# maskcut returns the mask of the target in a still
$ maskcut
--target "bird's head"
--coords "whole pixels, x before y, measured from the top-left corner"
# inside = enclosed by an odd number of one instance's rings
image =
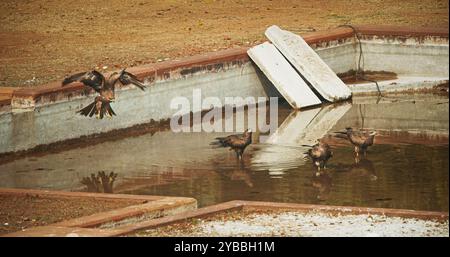
[[[346,129],[345,127],[346,131],[350,131],[354,130],[350,127],[346,127]]]
[[[119,76],[122,76],[125,72],[126,68],[122,69],[119,73]]]
[[[378,134],[377,133],[376,131],[373,131],[369,133],[370,136],[374,136]]]

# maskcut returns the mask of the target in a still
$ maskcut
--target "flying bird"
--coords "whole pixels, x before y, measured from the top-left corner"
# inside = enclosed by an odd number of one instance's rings
[[[122,69],[119,73],[117,72],[112,73],[107,79],[99,72],[95,70],[75,74],[64,79],[61,86],[65,86],[73,82],[77,81],[82,83],[86,86],[93,88],[99,94],[92,103],[77,112],[82,115],[91,117],[95,114],[98,119],[101,119],[105,116],[111,117],[116,114],[111,107],[110,103],[115,101],[115,86],[117,82],[119,82],[124,85],[132,84],[144,91],[146,86],[134,75]]]
[[[308,147],[312,147],[305,153],[312,159],[313,163],[317,168],[319,173],[321,169],[325,169],[326,168],[326,164],[331,157],[333,156],[333,152],[331,150],[330,146],[326,143],[320,141],[320,139],[319,139],[317,144],[316,144],[312,146],[306,145],[302,145]]]
[[[242,135],[232,135],[225,137],[219,137],[215,138],[215,141],[210,144],[219,147],[230,147],[230,150],[234,150],[238,159],[242,159],[243,154],[246,147],[252,143],[252,133],[251,129],[247,129]]]
[[[373,145],[376,132],[374,131],[356,131],[351,128],[352,127],[347,127],[345,132],[335,132],[339,134],[344,134],[346,135],[348,140],[354,145],[354,150],[357,157],[361,152],[365,155],[368,148],[368,147]]]

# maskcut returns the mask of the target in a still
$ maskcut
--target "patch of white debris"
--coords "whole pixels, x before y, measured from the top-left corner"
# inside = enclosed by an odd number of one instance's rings
[[[444,222],[440,221],[415,219],[411,218],[391,217],[376,215],[333,215],[318,213],[280,212],[282,213],[269,214],[253,213],[236,220],[220,220],[204,221],[196,225],[192,232],[195,234],[203,236],[278,236],[323,237],[449,237],[449,227],[448,220]]]

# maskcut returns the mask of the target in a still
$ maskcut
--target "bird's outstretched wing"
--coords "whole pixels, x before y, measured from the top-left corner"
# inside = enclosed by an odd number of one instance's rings
[[[63,86],[76,81],[82,82],[83,84],[92,88],[99,93],[102,88],[104,84],[105,79],[103,75],[99,72],[95,70],[90,71],[78,73],[68,77],[63,80],[62,85]]]
[[[119,77],[119,81],[124,85],[132,84],[138,87],[142,90],[144,91],[146,86],[145,87],[144,83],[140,80],[134,75],[124,70],[122,70]]]

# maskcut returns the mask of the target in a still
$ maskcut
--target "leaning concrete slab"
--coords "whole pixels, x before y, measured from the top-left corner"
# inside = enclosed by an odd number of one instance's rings
[[[320,100],[303,80],[295,70],[285,59],[279,51],[271,43],[266,42],[249,49],[247,52],[250,57],[273,84],[292,107],[296,109],[321,104]]]
[[[265,34],[269,39],[280,51],[286,58],[319,93],[328,101],[333,102],[347,99],[351,97],[351,91],[337,76],[331,69],[307,43],[299,36],[291,32],[282,30],[276,25],[270,27],[266,30]]]

